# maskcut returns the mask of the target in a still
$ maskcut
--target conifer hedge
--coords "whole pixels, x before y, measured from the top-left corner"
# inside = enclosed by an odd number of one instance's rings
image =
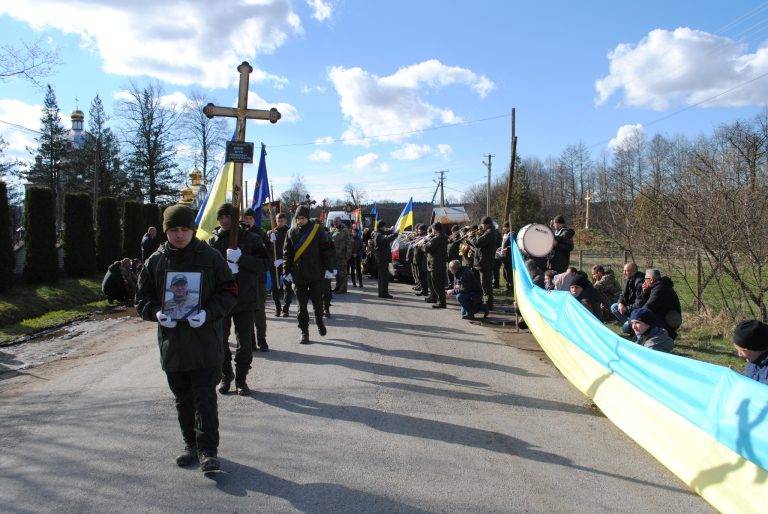
[[[93,209],[90,195],[86,193],[67,193],[64,197],[64,235],[63,239],[64,251],[64,269],[67,275],[75,278],[92,276],[96,271],[96,244],[93,223]]]
[[[97,204],[97,245],[96,250],[98,271],[104,272],[115,261],[121,258],[122,250],[122,236],[118,204],[117,198],[112,197],[99,197]]]
[[[0,292],[10,289],[13,284],[15,267],[15,256],[13,251],[12,238],[12,231],[10,213],[10,208],[7,191],[7,187],[4,182],[0,181]]]
[[[35,283],[56,281],[58,273],[58,254],[56,246],[56,234],[54,197],[50,189],[42,187],[29,187],[25,198],[24,219],[25,234],[24,239],[25,255],[24,276],[26,281]]]
[[[162,232],[162,221],[160,217],[160,208],[158,204],[152,203],[143,204],[142,208],[143,218],[143,233],[146,233],[149,227],[153,226],[157,229],[158,233]]]
[[[127,201],[124,203],[123,216],[123,257],[134,258],[140,258],[141,254],[141,240],[144,233],[144,223],[141,203],[133,201]]]

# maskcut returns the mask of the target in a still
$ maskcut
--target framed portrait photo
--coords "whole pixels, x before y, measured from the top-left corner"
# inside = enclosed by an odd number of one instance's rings
[[[171,320],[185,320],[198,313],[201,307],[201,284],[202,272],[195,272],[166,271],[165,280],[165,288],[162,309],[163,314],[167,315]]]

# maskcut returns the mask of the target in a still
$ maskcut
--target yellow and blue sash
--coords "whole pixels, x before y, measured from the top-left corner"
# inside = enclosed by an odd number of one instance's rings
[[[312,229],[307,231],[301,238],[301,239],[294,244],[294,255],[293,260],[294,262],[298,261],[309,246],[313,240],[317,233],[319,229],[319,224],[315,223]]]

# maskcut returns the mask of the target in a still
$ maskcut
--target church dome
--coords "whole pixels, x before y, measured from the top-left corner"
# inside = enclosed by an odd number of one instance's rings
[[[191,204],[194,200],[195,195],[193,190],[190,186],[185,186],[181,191],[181,203]]]
[[[74,121],[83,121],[84,119],[84,114],[82,110],[76,109],[71,114],[71,120]]]
[[[190,181],[192,186],[197,187],[199,187],[202,183],[202,174],[196,165],[195,167],[189,174]]]

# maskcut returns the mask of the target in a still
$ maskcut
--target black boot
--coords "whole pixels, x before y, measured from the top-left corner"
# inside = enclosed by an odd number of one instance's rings
[[[200,453],[199,459],[201,467],[201,471],[204,473],[209,473],[216,472],[220,471],[220,463],[216,455],[207,455]]]
[[[283,317],[289,317],[289,304],[287,304],[283,306],[282,314],[283,312]]]
[[[247,396],[252,392],[246,382],[246,375],[244,374],[237,377],[235,381],[236,389],[238,395],[243,396]]]
[[[269,346],[266,340],[264,339],[257,342],[257,346],[258,348],[261,352],[265,352],[269,351]]]
[[[423,300],[427,303],[433,303],[437,302],[437,298],[429,296],[428,296]]]
[[[446,303],[436,303],[432,305],[433,310],[434,309],[445,309],[446,307]]]
[[[232,380],[232,376],[222,376],[222,378],[218,388],[218,392],[223,395],[229,394]]]
[[[308,332],[303,332],[302,330],[300,337],[299,344],[311,344],[311,342],[309,338]]]
[[[327,330],[323,320],[322,317],[318,317],[317,319],[316,317],[316,323],[318,330],[318,331],[321,336],[325,336],[327,334]]]
[[[192,446],[187,445],[182,453],[176,457],[176,462],[177,466],[182,467],[187,467],[197,463],[198,461],[197,448]]]
[[[275,316],[278,317],[280,317],[282,312],[280,303],[278,301],[276,304],[276,312]]]
[[[324,310],[323,314],[326,318],[330,318],[332,317],[330,311],[329,307],[326,307]]]

